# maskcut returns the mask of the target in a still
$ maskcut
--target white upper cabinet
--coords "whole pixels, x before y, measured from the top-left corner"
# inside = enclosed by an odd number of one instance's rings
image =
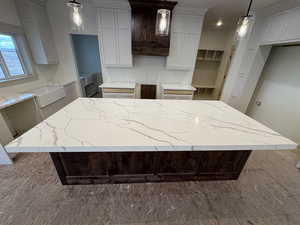
[[[261,44],[271,44],[291,42],[300,40],[300,8],[296,8],[286,11],[285,11],[279,14],[273,15],[267,18],[264,27],[264,29],[261,40]]]
[[[58,64],[58,56],[56,50],[55,44],[53,38],[52,30],[50,25],[46,10],[46,7],[38,4],[36,4],[30,1],[20,0],[16,1],[19,15],[21,19],[25,32],[32,54],[34,60],[36,64]]]
[[[107,67],[132,67],[132,60],[131,37],[131,15],[130,10],[120,9],[115,9],[101,8],[98,10],[99,18],[99,36],[101,53],[103,65]]]
[[[202,28],[203,20],[203,16],[195,15],[191,15],[178,13],[174,12],[173,17],[171,31],[170,53],[167,59],[167,69],[174,70],[193,70],[195,65],[200,39]]]

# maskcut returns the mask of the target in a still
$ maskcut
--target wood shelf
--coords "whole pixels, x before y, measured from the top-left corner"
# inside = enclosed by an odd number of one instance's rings
[[[222,58],[224,51],[218,50],[209,50],[202,49],[198,50],[198,53],[197,60],[202,61],[214,61],[219,62],[223,59]]]

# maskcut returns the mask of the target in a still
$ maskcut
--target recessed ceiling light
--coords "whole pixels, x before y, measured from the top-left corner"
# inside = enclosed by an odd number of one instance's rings
[[[222,20],[218,20],[218,22],[216,24],[217,27],[219,27],[223,25],[223,21]]]

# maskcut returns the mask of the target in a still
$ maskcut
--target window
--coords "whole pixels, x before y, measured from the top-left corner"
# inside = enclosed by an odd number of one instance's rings
[[[0,35],[0,81],[3,80],[11,80],[23,77],[27,75],[25,65],[21,56],[20,52],[16,43],[15,37],[11,35],[1,34]]]

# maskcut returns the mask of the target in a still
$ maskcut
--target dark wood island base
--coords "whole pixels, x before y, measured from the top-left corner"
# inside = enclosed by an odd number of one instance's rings
[[[61,153],[50,153],[60,179],[63,185],[101,184],[132,183],[157,182],[192,181],[225,180],[233,180],[238,178],[251,152],[247,151],[184,151],[179,152],[175,151],[165,152],[93,152],[83,153],[79,152]]]

